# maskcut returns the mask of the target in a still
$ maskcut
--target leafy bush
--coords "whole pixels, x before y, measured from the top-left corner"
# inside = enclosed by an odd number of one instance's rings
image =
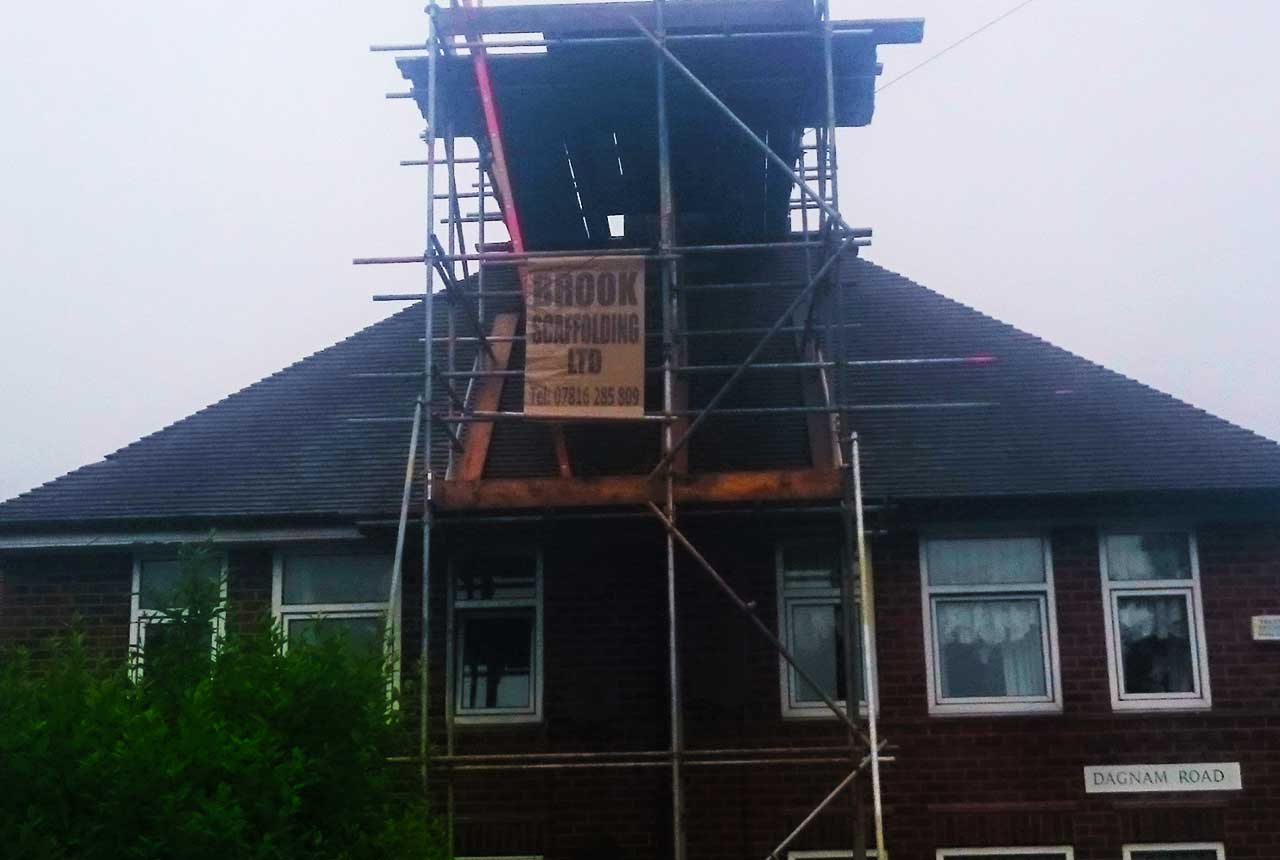
[[[404,734],[398,726],[385,662],[339,637],[285,647],[279,631],[270,624],[229,637],[210,650],[211,633],[221,612],[215,587],[193,574],[176,604],[187,608],[163,612],[161,637],[150,627],[145,665],[136,653],[131,667],[111,666],[89,655],[79,634],[58,641],[47,659],[33,661],[23,653],[4,657],[0,675],[0,854],[26,860],[204,860],[374,860],[434,860],[445,857],[444,839],[411,785],[398,785],[387,756],[395,754]],[[195,569],[201,563],[197,552],[183,563]]]

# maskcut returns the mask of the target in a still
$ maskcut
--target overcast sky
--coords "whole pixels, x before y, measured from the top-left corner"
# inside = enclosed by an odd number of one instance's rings
[[[422,283],[413,267],[352,268],[353,256],[418,253],[422,248],[423,174],[396,161],[420,156],[421,120],[411,102],[383,100],[382,93],[404,89],[389,55],[367,53],[368,43],[412,41],[425,33],[421,0],[232,3],[81,0],[74,4],[14,3],[0,32],[0,297],[0,499],[96,459],[372,322],[392,309],[368,301],[372,292],[409,291]],[[841,131],[842,208],[849,221],[876,229],[868,257],[966,303],[1273,438],[1280,437],[1280,339],[1272,294],[1280,259],[1280,66],[1274,59],[1280,4],[1260,1],[1213,4],[1188,0],[1039,0],[883,92],[872,127]],[[836,17],[924,16],[925,45],[882,48],[886,81],[1016,5],[1015,0],[835,0]]]

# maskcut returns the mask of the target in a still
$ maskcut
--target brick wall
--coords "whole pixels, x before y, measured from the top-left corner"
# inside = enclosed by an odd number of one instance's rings
[[[875,543],[882,734],[895,743],[897,761],[884,767],[887,838],[893,858],[932,858],[936,847],[1072,844],[1080,860],[1119,858],[1123,843],[1224,840],[1230,858],[1276,858],[1280,852],[1280,732],[1280,646],[1251,642],[1250,616],[1280,611],[1280,531],[1271,527],[1200,527],[1198,535],[1214,708],[1208,713],[1116,714],[1111,711],[1096,530],[1084,527],[1058,528],[1052,536],[1064,713],[1032,716],[928,717],[916,534],[898,532]],[[589,553],[547,563],[547,720],[535,730],[458,729],[458,751],[491,751],[518,736],[528,750],[634,749],[647,734],[656,750],[665,745],[664,580],[661,557],[594,528],[606,560]],[[778,659],[691,563],[682,558],[679,568],[686,741],[690,748],[840,744],[845,735],[833,721],[781,718]],[[491,792],[506,776],[470,774],[458,783],[456,807],[471,822],[459,849],[479,854],[484,844],[467,842],[487,817],[490,834],[536,819],[546,856],[574,856],[561,850],[564,833],[580,833],[584,808],[596,837],[633,832],[669,812],[670,790],[665,774],[634,772],[540,776],[538,785],[514,790],[500,804]],[[694,858],[764,857],[844,774],[841,765],[690,768],[687,775],[689,855]],[[1247,790],[1239,794],[1085,796],[1082,769],[1087,764],[1194,761],[1241,761]],[[762,521],[723,530],[691,527],[697,546],[772,627],[777,614],[773,543],[794,532]],[[848,844],[847,804],[841,802],[792,847],[799,849],[837,849]],[[627,803],[611,803],[605,784],[630,786]],[[649,857],[620,838],[614,856]],[[649,615],[619,626],[619,605]],[[588,745],[575,730],[598,719]],[[637,731],[636,714],[644,714],[653,731]],[[571,536],[547,536],[549,546],[562,547]],[[596,786],[574,801],[570,786]]]
[[[47,645],[51,638],[76,627],[96,652],[110,659],[125,660],[128,650],[133,557],[129,551],[81,552],[52,555],[16,555],[0,558],[0,647],[24,647],[37,650]],[[270,550],[234,550],[228,553],[228,628],[235,631],[270,615],[272,564]]]
[[[1118,714],[1111,713],[1095,529],[1060,528],[1052,536],[1064,712],[1050,716],[928,717],[916,539],[908,530],[875,541],[882,735],[894,742],[897,761],[884,768],[887,836],[892,857],[930,859],[936,847],[1068,843],[1081,860],[1119,858],[1122,843],[1149,841],[1224,841],[1231,860],[1280,858],[1280,646],[1251,641],[1248,620],[1255,614],[1280,613],[1280,530],[1272,526],[1200,526],[1198,535],[1214,708],[1198,714]],[[458,728],[455,753],[663,749],[667,737],[666,598],[661,533],[647,525],[563,524],[534,532],[448,530],[433,545],[432,711],[443,703],[446,559],[470,544],[541,542],[545,547],[545,719],[532,726]],[[454,776],[459,853],[484,854],[542,853],[551,858],[644,858],[669,855],[671,790],[667,769],[471,772]],[[845,736],[834,720],[786,720],[780,716],[778,659],[683,555],[678,569],[687,743],[690,748],[842,744]],[[686,780],[690,858],[763,857],[842,776],[842,764],[690,768]],[[126,645],[131,557],[118,553],[0,559],[0,642],[32,643],[77,615],[95,647],[122,657]],[[774,520],[691,525],[695,542],[772,627],[777,617],[773,544],[796,530]],[[1193,760],[1242,762],[1246,792],[1230,794],[1085,796],[1081,769],[1086,765]],[[237,550],[230,554],[229,616],[234,630],[270,610],[271,556],[268,550]],[[796,849],[840,848],[848,843],[847,803],[841,801],[795,844]],[[418,550],[406,557],[405,637],[416,642],[421,589]],[[443,721],[432,724],[433,750],[447,751]]]

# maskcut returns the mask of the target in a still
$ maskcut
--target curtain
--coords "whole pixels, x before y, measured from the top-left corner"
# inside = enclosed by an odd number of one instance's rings
[[[1179,596],[1163,596],[1157,597],[1123,598],[1119,600],[1119,623],[1122,639],[1126,643],[1134,642],[1152,637],[1162,640],[1171,638],[1187,639],[1189,631],[1185,600]]]
[[[1125,693],[1151,693],[1194,692],[1195,676],[1191,647],[1192,628],[1187,610],[1187,601],[1183,595],[1155,595],[1151,596],[1122,596],[1117,599],[1117,619],[1120,630]]]
[[[966,585],[1018,583],[1036,583],[1045,581],[1043,548],[1040,538],[1004,538],[1000,539],[960,539],[930,540],[926,545],[929,582],[933,585]]]
[[[1190,554],[1187,534],[1183,532],[1119,535],[1109,535],[1106,539],[1108,578],[1113,581],[1158,580],[1183,580],[1191,578]]]
[[[957,697],[992,695],[1033,696],[1046,694],[1046,680],[1044,674],[1040,609],[1038,600],[946,601],[937,603],[935,608],[944,667],[944,694]]]

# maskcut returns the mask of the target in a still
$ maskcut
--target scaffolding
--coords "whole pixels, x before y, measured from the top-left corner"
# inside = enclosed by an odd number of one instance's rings
[[[672,30],[666,2],[479,8],[457,1],[447,9],[429,6],[430,30],[424,44],[374,46],[426,71],[412,92],[388,95],[416,100],[426,119],[427,158],[401,162],[426,168],[426,235],[420,256],[359,258],[357,264],[417,264],[426,269],[423,293],[377,295],[374,300],[424,302],[422,371],[369,371],[364,377],[408,376],[422,380],[412,416],[368,417],[366,421],[412,421],[392,578],[393,618],[399,618],[405,545],[415,484],[422,487],[422,628],[419,652],[419,770],[424,789],[437,773],[443,775],[449,815],[455,806],[451,774],[478,771],[662,768],[670,772],[673,858],[686,859],[686,772],[697,768],[845,763],[848,772],[765,858],[777,860],[822,812],[845,797],[850,805],[853,856],[886,858],[880,765],[892,759],[880,734],[875,659],[875,605],[859,442],[853,419],[866,411],[921,409],[963,410],[987,405],[969,402],[892,403],[854,402],[846,376],[861,368],[983,363],[983,356],[916,359],[851,358],[851,330],[840,273],[842,259],[869,243],[871,230],[851,226],[840,212],[836,147],[838,110],[835,39],[865,39],[874,46],[886,23],[907,33],[898,42],[919,41],[920,22],[833,22],[826,0],[733,0],[727,3],[678,4],[680,26]],[[518,334],[525,265],[542,257],[636,255],[658,268],[660,325],[644,335],[659,346],[660,363],[645,370],[661,379],[661,405],[628,422],[657,429],[656,464],[638,486],[657,488],[640,499],[618,497],[547,501],[580,506],[559,517],[654,520],[665,534],[669,748],[629,752],[457,754],[451,684],[445,684],[443,755],[429,748],[432,532],[453,522],[524,522],[541,520],[543,513],[486,513],[459,494],[448,495],[449,518],[438,516],[442,495],[454,485],[482,479],[484,449],[496,424],[545,420],[500,407],[501,382],[524,375],[509,365]],[[646,48],[652,59],[657,199],[656,232],[617,247],[533,249],[527,239],[489,62],[493,51],[557,51],[571,46]],[[679,523],[685,517],[740,515],[739,507],[681,506],[690,440],[707,423],[730,416],[802,416],[808,426],[819,490],[797,504],[774,499],[771,511],[839,518],[841,539],[840,607],[843,689],[851,702],[863,675],[867,711],[846,707],[812,677],[775,631],[698,549]],[[847,730],[847,743],[837,745],[694,749],[685,746],[678,632],[677,556],[688,556]],[[677,81],[765,161],[766,177],[786,185],[784,236],[767,233],[740,241],[677,242],[676,196],[673,192],[669,94]],[[797,46],[819,57],[820,109],[785,158],[676,52],[743,42]],[[686,305],[696,293],[783,291],[790,299],[771,325],[689,326]],[[685,275],[688,260],[778,253],[803,259],[803,279],[702,283]],[[819,396],[806,405],[727,406],[724,401],[747,374],[804,373]],[[699,363],[690,360],[691,344],[730,336],[754,338],[754,346],[735,362]],[[445,92],[461,60],[474,74],[475,115],[459,129],[457,96]],[[563,426],[549,421],[560,478],[572,479]],[[690,407],[686,382],[696,378],[724,378],[702,404]],[[766,353],[780,335],[789,336],[796,360],[774,361]],[[588,237],[588,213],[566,143],[569,171]],[[514,271],[518,288],[491,285],[496,273]],[[443,435],[446,461],[436,462],[432,441]],[[474,154],[458,155],[459,137],[474,140]],[[872,807],[868,817],[861,782],[869,776]],[[437,304],[447,311],[444,335],[437,328]],[[447,188],[438,190],[437,167],[444,167]],[[441,122],[441,103],[448,96],[451,108]]]

